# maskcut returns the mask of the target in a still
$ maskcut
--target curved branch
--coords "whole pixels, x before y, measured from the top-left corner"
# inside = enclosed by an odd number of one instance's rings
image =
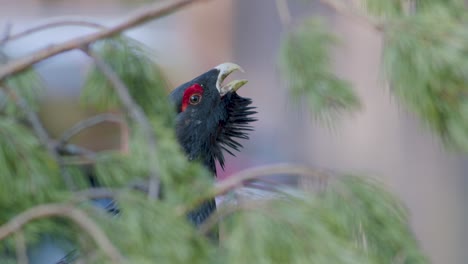
[[[229,178],[218,183],[211,192],[210,195],[212,197],[220,195],[225,193],[240,185],[245,181],[254,179],[266,176],[278,174],[293,175],[297,175],[315,178],[321,181],[326,181],[329,179],[329,175],[324,174],[324,173],[309,167],[303,166],[302,165],[288,164],[278,164],[262,166],[252,168],[241,171],[230,176]]]
[[[64,132],[58,142],[58,146],[62,146],[67,143],[70,139],[78,134],[84,130],[104,122],[110,122],[119,123],[119,124],[123,122],[123,119],[119,116],[115,114],[107,113],[103,113],[105,114],[100,114],[78,122],[69,129]]]
[[[105,27],[95,22],[87,21],[82,18],[76,17],[77,18],[71,17],[67,17],[65,18],[59,17],[50,20],[39,25],[34,26],[18,33],[12,34],[7,33],[0,41],[0,45],[1,45],[7,42],[16,40],[23,37],[45,30],[57,27],[68,26],[75,26],[86,27],[90,28],[101,29],[105,28]]]
[[[35,52],[30,55],[10,62],[0,67],[0,82],[10,75],[20,72],[26,69],[36,63],[57,54],[86,46],[98,40],[116,35],[123,31],[149,21],[153,19],[163,17],[190,4],[201,1],[202,0],[179,0],[177,1],[165,1],[164,6],[158,1],[155,3],[144,7],[144,9],[136,13],[123,22],[113,27],[110,27],[85,36],[75,38],[57,45],[53,45]]]
[[[102,230],[88,215],[81,210],[66,204],[47,204],[45,205],[40,205],[29,209],[18,215],[0,227],[0,240],[4,239],[8,236],[20,230],[26,224],[34,220],[51,217],[61,217],[70,219],[89,235],[108,257],[114,263],[124,263],[124,258],[116,247],[112,243]]]
[[[159,197],[159,188],[160,181],[157,173],[159,165],[156,150],[156,141],[151,124],[141,107],[135,102],[129,92],[129,90],[122,80],[104,60],[87,48],[81,49],[92,59],[96,66],[109,81],[112,85],[118,95],[120,100],[125,107],[129,115],[140,125],[147,140],[150,166],[150,177],[148,197],[155,198]]]
[[[21,230],[16,232],[15,239],[16,255],[16,259],[19,264],[27,264],[29,263],[27,253],[27,249],[26,242],[23,231],[22,232]]]
[[[68,189],[71,190],[75,189],[75,185],[73,181],[72,176],[64,169],[62,157],[59,154],[57,150],[52,144],[48,133],[44,127],[37,114],[31,108],[27,103],[24,98],[17,94],[15,90],[7,85],[3,85],[9,95],[21,110],[23,111],[39,141],[48,151],[51,156],[56,160],[59,165],[61,174]]]
[[[215,186],[211,191],[195,200],[190,204],[176,208],[176,211],[181,214],[185,214],[199,205],[205,200],[224,194],[241,185],[246,181],[272,175],[282,174],[287,175],[297,175],[317,179],[321,182],[325,182],[330,179],[330,175],[324,173],[312,168],[300,165],[282,163],[278,164],[260,166],[244,170],[229,176],[229,178],[218,183]]]

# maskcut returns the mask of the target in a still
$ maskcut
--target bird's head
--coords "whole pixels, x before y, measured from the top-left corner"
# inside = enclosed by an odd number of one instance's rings
[[[250,105],[252,101],[237,94],[237,90],[245,84],[247,80],[236,80],[224,85],[223,82],[229,74],[237,70],[243,71],[240,66],[233,63],[223,63],[190,81],[179,86],[170,94],[170,98],[177,110],[176,125],[176,132],[178,140],[190,160],[199,160],[215,173],[215,159],[224,167],[223,149],[231,155],[233,150],[238,150],[242,146],[235,139],[248,139],[247,132],[253,129],[248,124],[256,120],[250,116],[256,113]]]

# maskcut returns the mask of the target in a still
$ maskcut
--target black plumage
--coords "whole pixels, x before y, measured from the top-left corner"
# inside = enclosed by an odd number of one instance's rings
[[[176,125],[176,131],[177,139],[190,160],[198,160],[216,176],[216,162],[217,160],[223,169],[225,161],[223,150],[234,156],[234,151],[239,151],[242,146],[237,139],[248,139],[248,132],[252,130],[250,123],[256,120],[251,116],[256,113],[251,105],[253,100],[239,96],[236,92],[238,87],[231,89],[233,86],[220,87],[224,78],[237,68],[237,65],[228,63],[219,66],[178,87],[169,95],[177,110]],[[209,200],[187,216],[194,224],[199,225],[217,208],[214,200]],[[200,97],[192,103],[191,98]]]

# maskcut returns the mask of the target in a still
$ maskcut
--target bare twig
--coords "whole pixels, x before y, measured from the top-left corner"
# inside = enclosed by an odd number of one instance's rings
[[[28,260],[26,243],[23,231],[21,230],[20,230],[15,233],[15,241],[16,255],[16,259],[18,264],[28,264],[29,261]]]
[[[64,181],[67,187],[71,190],[75,189],[72,177],[65,169],[63,165],[63,161],[57,150],[53,144],[47,132],[39,119],[38,115],[31,109],[27,103],[24,98],[19,95],[10,87],[6,85],[3,85],[9,95],[15,102],[21,110],[25,113],[29,123],[30,123],[39,141],[48,151],[52,157],[56,160],[59,165]]]
[[[350,17],[365,24],[370,26],[377,31],[383,31],[385,28],[385,24],[381,21],[377,20],[374,18],[358,10],[357,7],[353,7],[348,4],[343,4],[344,1],[330,0],[319,0],[322,4],[327,6],[334,10],[337,13],[347,17]]]
[[[280,19],[281,23],[284,28],[287,28],[291,23],[291,14],[288,5],[287,0],[276,0],[276,6],[278,15]]]
[[[7,22],[5,26],[4,32],[3,32],[1,37],[0,40],[0,47],[4,42],[9,36],[11,31],[12,25],[10,22]]]
[[[85,130],[96,125],[106,122],[121,123],[125,121],[119,116],[115,114],[107,113],[103,113],[105,114],[100,114],[81,121],[72,126],[71,128],[64,132],[58,142],[58,146],[63,146],[69,142],[71,138],[75,136],[84,130]]]
[[[94,240],[97,245],[107,256],[113,263],[123,263],[124,259],[120,252],[112,243],[106,235],[101,229],[86,213],[79,209],[71,207],[67,204],[44,204],[29,209],[20,214],[17,215],[9,221],[0,227],[0,240],[4,239],[8,236],[19,231],[26,224],[34,220],[52,217],[59,217],[68,218],[76,224],[90,236]]]
[[[135,103],[129,92],[129,91],[125,84],[115,72],[108,66],[104,60],[87,48],[82,50],[92,58],[96,66],[112,84],[129,115],[140,125],[147,140],[149,152],[150,172],[150,178],[148,196],[152,198],[157,198],[159,191],[159,178],[157,173],[159,167],[156,150],[156,140],[152,128],[148,119],[139,105]]]
[[[83,47],[98,40],[116,35],[123,31],[149,21],[153,19],[163,17],[190,4],[202,1],[200,0],[179,0],[177,1],[165,1],[163,5],[158,1],[153,4],[145,6],[143,10],[140,10],[123,22],[113,27],[107,28],[85,36],[75,38],[57,45],[53,45],[35,52],[30,55],[10,62],[0,67],[0,81],[13,74],[24,70],[36,63],[50,57],[63,52]]]
[[[18,33],[12,34],[8,31],[0,41],[0,45],[1,45],[7,42],[16,40],[29,35],[45,30],[57,27],[68,26],[76,26],[93,28],[97,29],[101,29],[105,28],[105,27],[97,23],[85,20],[84,18],[76,17],[58,17],[50,20],[39,25],[34,26]]]

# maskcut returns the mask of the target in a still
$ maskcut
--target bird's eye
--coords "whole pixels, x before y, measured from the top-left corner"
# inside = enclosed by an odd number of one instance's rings
[[[191,95],[189,99],[190,104],[192,105],[196,105],[200,103],[202,97],[201,94],[196,93],[196,94]]]

